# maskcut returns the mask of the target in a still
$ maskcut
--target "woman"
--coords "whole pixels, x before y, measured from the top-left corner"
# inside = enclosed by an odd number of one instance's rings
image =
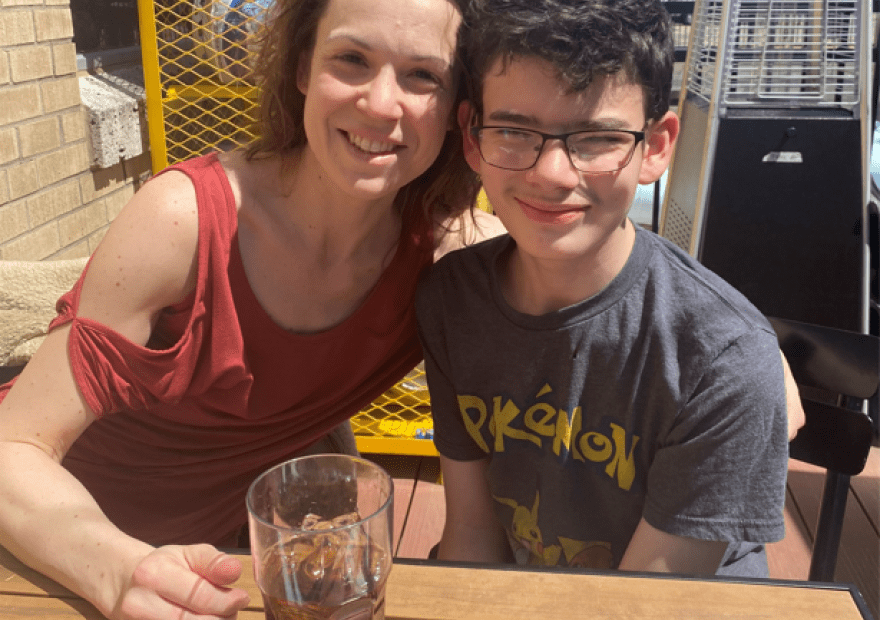
[[[111,618],[170,618],[187,612],[210,618],[231,616],[247,602],[246,593],[225,587],[238,579],[240,564],[214,547],[235,546],[245,517],[243,496],[250,481],[273,464],[302,453],[395,382],[420,359],[411,303],[416,280],[438,247],[453,248],[462,239],[444,226],[472,203],[478,186],[459,156],[460,142],[450,123],[458,92],[454,48],[461,14],[452,0],[289,0],[281,3],[261,48],[262,136],[247,152],[207,156],[176,167],[151,180],[115,220],[76,287],[59,302],[59,313],[46,340],[0,404],[0,543],[30,565],[77,592]],[[461,233],[473,232],[473,219],[463,217]],[[326,439],[319,449],[345,449]]]

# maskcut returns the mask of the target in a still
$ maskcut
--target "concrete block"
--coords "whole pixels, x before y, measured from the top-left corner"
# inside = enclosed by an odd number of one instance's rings
[[[71,42],[69,43],[58,43],[52,45],[53,62],[54,70],[54,75],[59,76],[68,75],[77,72],[76,57],[76,51],[75,44]]]
[[[42,115],[40,90],[35,82],[18,86],[5,87],[0,90],[0,126],[8,125]]]
[[[48,77],[53,75],[52,50],[50,45],[32,45],[13,48],[8,50],[9,64],[12,81],[16,83],[30,81]]]
[[[79,106],[81,102],[77,78],[73,75],[68,77],[45,80],[40,82],[40,89],[43,100],[45,113],[49,113],[72,107]]]
[[[4,128],[0,130],[0,165],[18,158],[19,156],[18,146],[15,134],[15,130],[12,128]]]
[[[142,69],[139,65],[117,68],[101,73],[101,78],[109,84],[119,90],[141,102],[145,102],[144,78]]]
[[[3,46],[12,46],[36,42],[34,22],[33,16],[30,10],[7,10],[0,10],[0,40]]]
[[[7,168],[9,175],[10,199],[15,200],[36,192],[40,186],[35,162],[31,161],[27,161]]]
[[[43,41],[63,39],[69,39],[73,37],[72,15],[69,6],[62,8],[34,10],[34,17],[36,36],[37,41]]]
[[[137,79],[137,75],[129,71],[79,77],[80,94],[87,113],[87,131],[90,138],[92,164],[102,168],[107,168],[116,164],[121,160],[135,157],[145,152],[145,123],[143,117],[143,104],[145,96],[141,78],[140,84],[131,80]]]
[[[57,116],[50,116],[28,124],[20,125],[18,129],[22,157],[28,157],[57,148],[61,145],[59,122]]]

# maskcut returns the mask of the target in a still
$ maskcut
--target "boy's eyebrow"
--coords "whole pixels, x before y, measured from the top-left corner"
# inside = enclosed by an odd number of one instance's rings
[[[496,110],[487,116],[486,120],[494,122],[511,123],[521,125],[538,125],[537,117],[507,111],[505,110]]]
[[[565,132],[583,130],[583,131],[600,130],[629,129],[628,124],[621,119],[613,118],[601,118],[597,119],[578,120],[559,125]],[[486,120],[495,123],[508,123],[530,127],[539,127],[543,125],[535,116],[523,114],[506,110],[496,110],[487,116]]]

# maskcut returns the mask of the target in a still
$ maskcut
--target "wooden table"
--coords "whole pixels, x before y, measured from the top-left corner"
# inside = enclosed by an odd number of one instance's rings
[[[414,560],[397,560],[388,581],[386,620],[532,620],[543,619],[588,620],[734,620],[767,620],[786,619],[809,620],[865,620],[871,617],[856,589],[846,585],[783,581],[741,581],[703,580],[644,575],[574,573],[565,571],[530,571],[515,567],[479,568]],[[39,618],[43,620],[77,619],[99,620],[103,617],[89,604],[49,579],[25,567],[0,547],[0,618]],[[251,593],[251,605],[238,615],[240,620],[260,620],[264,619],[261,596],[253,580],[250,557],[241,556],[245,571],[238,585]]]

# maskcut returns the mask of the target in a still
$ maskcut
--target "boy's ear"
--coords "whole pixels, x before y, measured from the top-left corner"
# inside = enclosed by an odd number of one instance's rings
[[[678,116],[673,111],[668,111],[664,116],[650,125],[646,132],[645,143],[645,152],[641,166],[639,180],[639,184],[649,184],[659,180],[669,166],[680,129],[680,122]]]
[[[481,161],[477,142],[470,132],[470,128],[473,126],[475,114],[474,106],[468,101],[464,101],[459,105],[457,117],[459,128],[462,134],[463,151],[465,159],[471,168],[479,174]]]

